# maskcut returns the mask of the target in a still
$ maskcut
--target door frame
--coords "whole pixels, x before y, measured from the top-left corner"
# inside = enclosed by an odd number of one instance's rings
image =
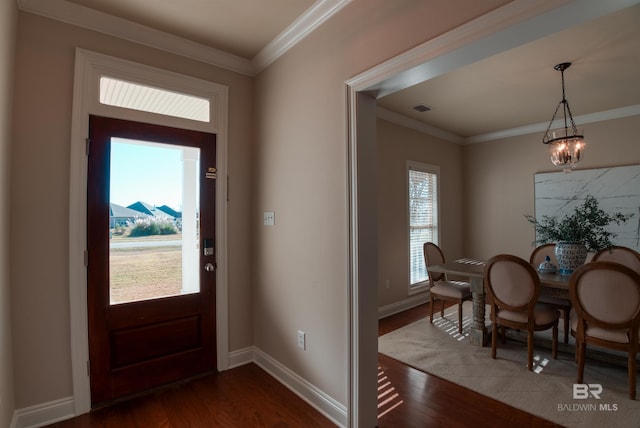
[[[195,78],[78,48],[75,53],[75,65],[70,153],[69,238],[69,274],[71,354],[74,414],[79,415],[91,410],[91,402],[88,369],[89,354],[88,345],[86,245],[87,231],[87,160],[86,151],[90,114],[188,129],[216,134],[217,141],[216,238],[217,259],[216,284],[216,306],[217,368],[219,372],[229,368],[228,330],[228,274],[227,251],[227,171],[228,87],[220,84]],[[210,122],[200,122],[99,104],[99,80],[102,75],[118,78],[206,98],[210,101]]]
[[[368,357],[377,351],[377,301],[368,284],[377,284],[377,274],[368,267],[376,264],[378,243],[375,220],[377,207],[371,196],[377,193],[377,182],[371,179],[377,172],[375,153],[376,147],[376,99],[506,50],[590,20],[598,18],[635,4],[635,0],[621,0],[602,2],[598,0],[571,1],[558,5],[549,3],[541,6],[525,0],[515,1],[375,66],[345,81],[346,125],[348,160],[349,277],[348,282],[349,322],[348,344],[349,348],[348,427],[375,426],[377,418],[377,397],[374,393],[377,377],[375,360]],[[426,129],[416,124],[416,130]],[[405,120],[403,126],[413,123]]]

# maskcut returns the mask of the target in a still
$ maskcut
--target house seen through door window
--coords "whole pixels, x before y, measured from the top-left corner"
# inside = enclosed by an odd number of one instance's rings
[[[423,243],[428,242],[433,242],[439,245],[438,206],[439,167],[418,162],[408,161],[407,166],[408,198],[409,248],[409,278],[411,287],[422,285],[429,279],[423,256]]]

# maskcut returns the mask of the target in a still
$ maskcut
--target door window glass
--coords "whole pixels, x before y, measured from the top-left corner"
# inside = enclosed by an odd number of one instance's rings
[[[150,142],[113,138],[111,142],[110,185],[109,259],[110,303],[115,304],[199,292],[199,184],[198,186],[200,149]]]

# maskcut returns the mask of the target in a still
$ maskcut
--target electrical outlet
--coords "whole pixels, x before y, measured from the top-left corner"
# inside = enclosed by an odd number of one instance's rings
[[[265,226],[274,226],[275,224],[275,213],[273,212],[264,212],[263,215],[263,222]]]
[[[306,348],[306,336],[304,332],[299,330],[297,332],[297,343],[299,348],[305,350]]]

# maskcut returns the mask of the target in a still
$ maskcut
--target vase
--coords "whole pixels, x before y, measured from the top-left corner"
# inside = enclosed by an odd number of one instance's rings
[[[555,247],[555,253],[558,264],[558,272],[562,275],[569,275],[580,266],[586,262],[587,252],[585,245],[581,243],[563,242],[558,242]]]

